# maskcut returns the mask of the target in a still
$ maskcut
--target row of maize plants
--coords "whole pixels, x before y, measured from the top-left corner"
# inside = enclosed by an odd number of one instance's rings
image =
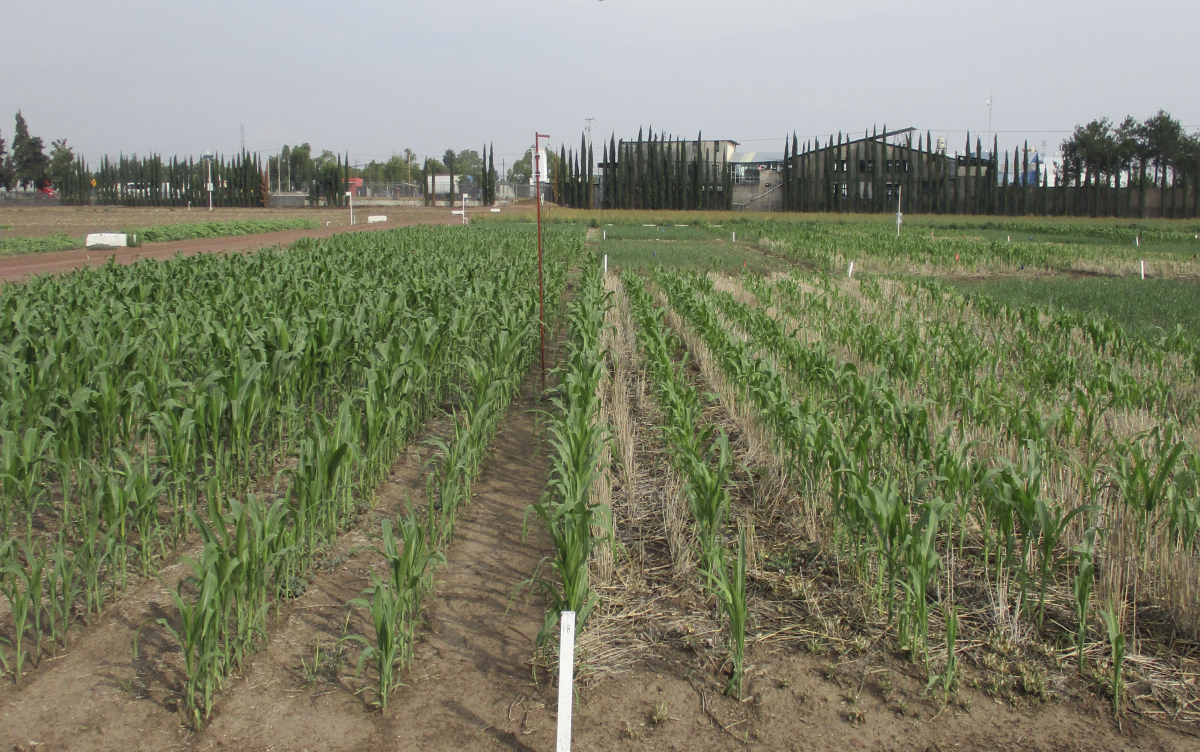
[[[685,278],[664,272],[657,277],[674,310],[700,335],[722,370],[768,428],[786,471],[794,477],[814,472],[818,466],[830,467],[834,477],[834,501],[837,518],[847,523],[847,532],[860,569],[877,571],[874,587],[876,600],[887,608],[889,623],[895,620],[902,646],[915,655],[928,656],[926,592],[941,562],[932,545],[939,526],[948,510],[941,498],[901,494],[899,477],[885,476],[876,483],[869,466],[886,454],[885,445],[898,443],[879,411],[887,403],[864,398],[859,404],[860,413],[851,432],[827,415],[820,416],[822,406],[808,400],[794,400],[790,387],[772,360],[761,356],[753,339],[744,339],[728,326],[714,303],[698,298],[697,293],[713,293],[711,280],[704,277]],[[894,596],[898,589],[904,595],[897,613]],[[866,566],[869,557],[876,557],[876,567]],[[850,373],[845,373],[843,383],[853,383]],[[859,388],[860,393],[871,395],[870,388]]]
[[[927,642],[927,587],[938,566],[938,552],[955,547],[958,559],[978,557],[985,572],[994,569],[996,581],[1019,582],[1021,610],[1042,628],[1047,589],[1065,573],[1077,620],[1076,650],[1082,663],[1098,548],[1097,532],[1112,526],[1112,509],[1102,516],[1096,502],[1102,486],[1087,478],[1084,493],[1068,498],[1049,484],[1056,450],[1048,439],[1008,439],[1016,458],[998,455],[994,439],[989,452],[951,425],[936,433],[926,404],[899,399],[882,368],[864,378],[848,363],[834,361],[826,347],[807,345],[763,308],[785,306],[766,286],[757,286],[762,307],[747,306],[726,293],[713,291],[711,280],[663,281],[673,293],[672,303],[702,334],[722,364],[760,411],[802,486],[812,494],[827,490],[833,511],[865,573],[873,572],[892,619],[892,592],[898,584],[902,592],[900,628],[910,637],[910,649]],[[1126,510],[1145,510],[1143,532],[1157,520],[1170,528],[1167,545],[1184,557],[1193,557],[1197,472],[1184,468],[1188,448],[1168,427],[1151,435],[1116,442],[1106,471]],[[797,398],[788,396],[771,360],[785,367]],[[946,607],[947,639],[958,621]],[[1118,631],[1108,630],[1116,666]],[[726,331],[732,320],[748,341]],[[1030,590],[1038,592],[1036,606],[1025,602]],[[942,520],[951,524],[940,536],[937,527]],[[710,297],[711,304],[695,300],[694,293]],[[1109,682],[1119,687],[1119,668]],[[978,547],[964,546],[968,534]],[[1186,464],[1196,465],[1194,451]],[[947,685],[954,677],[938,676]]]
[[[729,478],[733,465],[728,435],[703,418],[704,396],[686,379],[686,356],[677,362],[674,355],[684,348],[682,341],[665,323],[665,310],[657,306],[639,277],[627,271],[621,280],[631,303],[637,342],[644,355],[647,371],[662,417],[661,433],[673,465],[683,480],[695,531],[703,587],[714,594],[720,609],[728,619],[730,657],[732,673],[725,693],[741,697],[744,673],[745,631],[748,616],[746,582],[746,543],[744,533],[739,537],[735,551],[731,554],[725,541],[730,505]]]
[[[446,561],[446,551],[453,537],[459,511],[472,500],[472,486],[501,421],[530,366],[537,337],[537,300],[531,291],[524,296],[497,299],[489,337],[483,339],[466,357],[464,384],[458,387],[452,434],[446,438],[436,437],[429,441],[437,448],[426,479],[427,510],[423,523],[413,508],[397,521],[402,543],[397,544],[390,522],[383,523],[381,554],[386,558],[388,577],[382,578],[372,574],[372,586],[352,604],[369,611],[373,635],[352,637],[365,647],[359,659],[359,670],[370,659],[376,668],[376,703],[385,711],[389,695],[398,685],[398,672],[411,666],[417,626],[421,616],[423,599],[433,588],[433,567]],[[551,309],[555,311],[571,256],[555,256],[550,260],[548,277]]]
[[[471,500],[471,485],[506,409],[529,366],[536,334],[536,290],[531,272],[514,264],[492,269],[493,278],[475,278],[450,299],[450,331],[470,332],[451,347],[458,366],[458,379],[443,384],[456,398],[454,433],[450,440],[434,439],[438,451],[427,479],[428,511],[423,524],[412,509],[396,522],[402,537],[398,544],[389,522],[384,524],[381,553],[389,566],[387,578],[374,577],[368,598],[353,601],[370,612],[374,640],[355,636],[365,647],[358,666],[373,658],[377,673],[376,702],[385,710],[389,694],[396,685],[396,669],[409,666],[423,597],[432,588],[432,567],[444,560],[460,507]],[[281,539],[289,552],[310,551],[332,540],[344,525],[344,519],[324,524],[312,517],[332,508],[352,511],[386,473],[399,445],[390,443],[399,411],[411,407],[408,400],[393,401],[387,392],[372,406],[363,405],[362,416],[368,427],[376,415],[386,422],[379,430],[355,442],[328,441],[311,444],[314,454],[293,479],[294,498],[305,502],[293,507],[313,514],[295,514],[281,521]],[[195,640],[183,632],[178,635],[189,665],[189,683],[185,696],[197,727],[211,714],[214,694],[245,655],[261,642],[264,623],[261,619],[243,630],[243,621],[229,618],[225,603],[237,593],[236,582],[226,582],[219,557],[201,562],[192,581],[181,585],[176,598],[184,625],[197,625]],[[550,271],[551,303],[561,287],[562,270],[579,242],[561,237],[551,253]],[[275,572],[276,594],[285,595],[296,575],[303,572],[305,559],[291,557],[291,569]],[[364,444],[392,446],[387,462],[373,461],[361,450]],[[355,486],[350,482],[357,464],[373,483]],[[189,603],[183,593],[185,587],[199,594]],[[266,607],[253,612],[265,618]],[[207,596],[211,580],[214,595]]]
[[[607,374],[607,352],[600,343],[612,294],[605,289],[599,264],[586,263],[574,297],[566,306],[567,339],[560,343],[562,363],[553,373],[558,383],[548,395],[551,408],[546,414],[551,449],[549,477],[541,499],[526,509],[525,527],[532,514],[542,522],[553,544],[554,555],[547,560],[554,578],[541,575],[542,565],[531,580],[535,590],[545,595],[548,609],[537,640],[541,647],[548,642],[563,610],[576,613],[576,631],[582,631],[599,598],[589,585],[589,563],[598,545],[613,545],[611,508],[595,499],[595,485],[608,468],[602,467],[603,446],[610,438],[611,428],[601,421],[602,390]]]
[[[523,251],[530,241],[529,230],[416,228],[404,231],[301,242],[284,252],[183,258],[167,262],[103,267],[0,289],[0,454],[0,569],[6,594],[16,607],[5,632],[4,666],[19,681],[23,662],[66,642],[69,625],[82,614],[98,611],[112,594],[124,588],[131,568],[148,575],[206,515],[216,545],[218,519],[234,526],[231,497],[243,498],[251,516],[282,498],[287,504],[286,539],[279,543],[287,583],[311,551],[335,534],[369,499],[400,447],[467,372],[469,346],[496,328],[496,301],[518,290],[534,294],[537,268]],[[551,259],[579,242],[551,233]]]
[[[1036,309],[1013,310],[993,303],[978,308],[986,342],[973,333],[964,316],[949,324],[948,310],[972,311],[963,299],[913,285],[910,298],[882,297],[877,285],[860,285],[875,309],[875,320],[867,323],[857,304],[839,307],[837,316],[826,315],[837,292],[803,311],[818,313],[822,338],[838,343],[897,382],[908,386],[957,422],[964,433],[978,427],[997,432],[1019,446],[1033,442],[1053,461],[1081,464],[1092,487],[1083,492],[1088,500],[1105,485],[1119,489],[1123,506],[1148,518],[1148,528],[1167,527],[1171,540],[1190,549],[1200,526],[1200,509],[1189,490],[1198,467],[1195,451],[1186,438],[1197,422],[1200,392],[1193,373],[1197,360],[1185,340],[1167,338],[1159,347],[1129,337],[1113,322]],[[796,300],[815,301],[819,296],[802,294],[793,281],[781,280],[774,287],[751,284],[761,300],[797,314]],[[1106,428],[1139,411],[1153,416],[1156,424],[1143,431],[1119,431]],[[897,364],[927,364],[910,370]],[[1183,471],[1175,484],[1176,468]]]
[[[963,434],[979,429],[997,433],[1018,447],[1033,443],[1054,461],[1078,460],[1089,477],[1098,476],[1118,488],[1135,490],[1128,477],[1135,474],[1161,479],[1158,493],[1130,492],[1121,495],[1130,508],[1142,510],[1170,529],[1172,538],[1190,547],[1200,523],[1194,499],[1185,491],[1191,474],[1183,476],[1184,486],[1166,484],[1176,466],[1195,464],[1184,435],[1195,424],[1198,390],[1188,371],[1191,362],[1154,348],[1122,346],[1123,333],[1109,321],[1104,328],[1071,327],[1076,318],[1057,319],[1037,310],[1024,310],[1019,317],[1003,308],[986,317],[987,342],[981,341],[963,317],[951,322],[946,310],[963,299],[928,298],[916,287],[912,299],[883,298],[863,284],[864,293],[874,304],[875,320],[867,321],[857,303],[836,305],[849,299],[827,283],[819,294],[801,292],[794,280],[782,279],[772,285],[748,282],[763,305],[774,305],[820,332],[821,341],[842,346],[881,375],[927,402],[934,420],[953,420]],[[1136,410],[1159,416],[1159,425],[1148,432],[1124,436],[1103,427]]]

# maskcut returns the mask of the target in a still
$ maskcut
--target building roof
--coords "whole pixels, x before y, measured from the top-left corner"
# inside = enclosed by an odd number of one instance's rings
[[[754,151],[750,152],[736,152],[730,161],[733,164],[756,164],[778,162],[783,161],[784,157],[783,152],[775,152]]]

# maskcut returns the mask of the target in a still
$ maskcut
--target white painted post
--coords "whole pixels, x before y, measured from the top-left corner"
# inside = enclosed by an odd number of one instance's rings
[[[353,191],[347,191],[346,194],[349,200],[350,218],[350,225],[354,225],[353,202]]]
[[[602,230],[602,240],[606,240],[606,230]]]
[[[603,260],[603,270],[604,274],[607,274],[608,260],[608,255],[604,253]]]
[[[1145,278],[1145,263],[1143,259],[1141,262],[1141,279],[1144,280]]]
[[[899,238],[901,234],[902,214],[902,187],[898,187],[897,192],[897,213],[896,217],[897,233],[897,237]]]
[[[736,232],[732,232],[731,234],[732,238],[732,242],[736,242]]]
[[[854,266],[854,262],[852,260],[849,265],[848,274],[848,278],[852,278],[852,275]]]
[[[468,196],[467,193],[462,193],[462,207],[463,223],[464,225],[468,223],[466,212],[466,204]]]
[[[1135,236],[1135,246],[1140,247],[1140,236]]]
[[[560,615],[559,693],[557,719],[557,752],[569,752],[571,747],[572,707],[573,699],[573,659],[575,635],[575,611],[562,611]]]

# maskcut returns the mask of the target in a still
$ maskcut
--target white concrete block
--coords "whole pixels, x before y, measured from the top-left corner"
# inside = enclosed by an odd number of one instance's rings
[[[368,224],[374,223],[387,222],[387,215],[369,215],[367,219]]]
[[[122,233],[94,233],[86,235],[86,247],[128,247],[128,238],[126,234]]]

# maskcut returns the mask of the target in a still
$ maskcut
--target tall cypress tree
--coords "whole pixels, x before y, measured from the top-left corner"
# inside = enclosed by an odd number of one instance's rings
[[[1002,216],[1009,216],[1009,156],[1006,149],[1003,171],[1002,187],[1003,191],[1003,199]]]
[[[488,177],[487,144],[485,143],[482,148],[481,155],[482,166],[480,180],[480,199],[481,205],[489,205]]]
[[[1024,144],[1022,161],[1021,192],[1021,213],[1024,215],[1028,214],[1027,208],[1028,190],[1029,156],[1028,141],[1026,140]]]
[[[487,189],[487,197],[489,206],[496,204],[496,177],[494,163],[494,143],[489,143],[488,150],[488,158],[485,167],[485,182]]]
[[[973,200],[972,209],[973,214],[982,214],[984,185],[981,181],[982,171],[982,149],[981,140],[977,135],[975,150],[974,165],[973,188],[975,195]]]
[[[560,152],[553,178],[553,185],[554,199],[555,203],[563,203],[564,185],[564,173],[566,166],[566,156],[565,145],[560,144]]]
[[[997,193],[1000,192],[1000,176],[996,173],[1000,172],[1000,136],[992,136],[991,149],[991,180],[988,181],[988,186],[991,192],[991,213],[998,213],[997,198]]]
[[[785,135],[784,144],[782,171],[782,210],[786,212],[790,206],[790,192],[791,188],[790,173],[790,157],[788,140]]]
[[[645,208],[644,172],[643,169],[643,132],[640,127],[638,137],[636,144],[635,169],[635,189],[634,204],[633,208],[638,209]]]

